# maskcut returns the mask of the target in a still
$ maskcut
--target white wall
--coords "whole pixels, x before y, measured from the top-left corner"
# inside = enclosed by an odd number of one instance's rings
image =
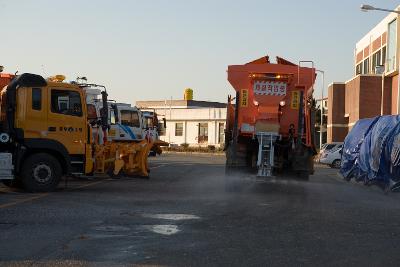
[[[166,109],[155,109],[160,119],[161,118],[165,117],[167,121],[167,126],[166,135],[159,138],[172,144],[179,145],[186,143],[192,146],[196,146],[203,145],[201,146],[213,145],[218,146],[219,127],[219,123],[225,123],[226,115],[226,108],[197,108],[181,109],[168,108]],[[198,144],[198,127],[199,123],[208,123],[208,143]],[[183,136],[175,136],[175,123],[183,123]]]

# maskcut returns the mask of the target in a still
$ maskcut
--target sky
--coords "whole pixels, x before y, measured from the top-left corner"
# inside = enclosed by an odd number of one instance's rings
[[[356,42],[388,14],[380,11],[360,12],[360,5],[365,4],[392,9],[400,3],[395,1],[379,0],[360,1],[356,0],[314,1],[228,0],[146,0],[81,1],[75,0],[64,1],[56,0],[0,0],[1,35],[0,40],[0,65],[5,66],[5,72],[28,72],[49,76],[59,74],[67,75],[67,80],[74,80],[79,76],[86,76],[91,83],[103,84],[107,87],[110,99],[134,104],[138,100],[182,99],[184,90],[189,87],[194,90],[194,99],[225,102],[228,94],[233,94],[234,90],[227,81],[226,66],[243,64],[268,54],[272,58],[279,56],[294,62],[301,60],[313,60],[317,69],[325,71],[325,87],[332,82],[344,82],[353,76],[353,55]],[[322,85],[319,79],[316,85],[315,97],[320,98]]]

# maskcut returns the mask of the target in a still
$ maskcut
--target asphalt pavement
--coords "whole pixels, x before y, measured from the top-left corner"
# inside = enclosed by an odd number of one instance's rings
[[[246,183],[241,192],[226,192],[224,184],[224,157],[212,155],[179,155],[170,154],[151,159],[151,179],[135,179],[131,178],[111,179],[99,177],[89,180],[70,180],[66,186],[63,182],[56,192],[45,194],[28,194],[0,186],[0,266],[194,266],[398,266],[400,259],[400,195],[396,193],[385,194],[379,189],[343,181],[337,174],[337,170],[320,166],[308,182],[282,177],[266,182]]]

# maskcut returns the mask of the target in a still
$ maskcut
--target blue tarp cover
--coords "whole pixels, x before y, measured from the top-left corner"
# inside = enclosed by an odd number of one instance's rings
[[[388,185],[391,181],[400,181],[400,116],[383,116],[372,118],[359,120],[352,129],[345,139],[342,154],[341,174],[348,180],[353,178],[359,181],[364,181],[365,183],[378,182],[383,182]]]

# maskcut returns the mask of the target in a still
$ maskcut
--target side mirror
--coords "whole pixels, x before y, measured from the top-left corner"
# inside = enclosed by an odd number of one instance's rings
[[[167,119],[163,118],[163,124],[164,128],[167,128],[166,120]]]

